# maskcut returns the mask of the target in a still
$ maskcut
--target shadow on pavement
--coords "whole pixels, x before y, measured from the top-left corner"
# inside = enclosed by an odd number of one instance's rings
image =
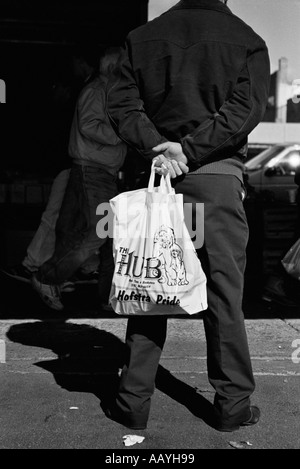
[[[118,373],[124,362],[125,345],[121,340],[111,333],[88,325],[82,325],[70,324],[63,321],[40,322],[16,324],[11,326],[6,335],[10,341],[29,346],[38,347],[51,350],[58,356],[54,359],[37,362],[33,364],[52,373],[58,385],[71,392],[76,391],[94,393],[102,401],[110,397],[115,390],[118,383]]]
[[[116,392],[119,381],[119,370],[123,366],[126,355],[125,344],[112,333],[87,325],[70,324],[63,321],[57,321],[47,322],[40,322],[16,324],[11,326],[6,335],[10,341],[24,345],[43,348],[51,350],[58,356],[54,359],[36,362],[35,365],[52,373],[58,385],[70,392],[82,392],[93,393],[100,401],[101,407],[109,404]],[[156,379],[156,388],[187,408],[195,416],[212,426],[212,404],[197,392],[197,390],[175,377],[166,369],[160,365],[158,371]]]
[[[74,292],[70,293],[63,293],[62,296],[65,309],[59,312],[51,309],[41,301],[38,295],[32,288],[30,284],[15,279],[9,278],[0,272],[1,297],[0,314],[0,320],[11,319],[41,319],[41,320],[53,318],[55,320],[61,318],[66,321],[69,318],[106,318],[117,317],[113,312],[103,311],[101,308],[96,285],[78,286]]]
[[[156,387],[171,398],[184,406],[195,416],[201,419],[210,426],[213,426],[213,407],[212,403],[199,394],[196,389],[188,385],[171,374],[168,370],[161,366],[159,366],[156,378]]]

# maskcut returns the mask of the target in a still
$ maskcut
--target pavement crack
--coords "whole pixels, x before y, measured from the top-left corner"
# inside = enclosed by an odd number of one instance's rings
[[[300,326],[298,326],[298,327],[293,324],[289,322],[289,320],[282,318],[281,319],[282,321],[292,329],[296,331],[296,332],[300,332]]]

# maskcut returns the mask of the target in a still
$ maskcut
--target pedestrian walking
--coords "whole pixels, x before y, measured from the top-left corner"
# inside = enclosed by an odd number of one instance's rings
[[[273,271],[268,277],[263,289],[262,300],[270,304],[273,303],[294,308],[299,308],[300,304],[299,285],[299,281],[291,276],[286,270],[282,262],[283,259],[287,253],[287,251],[283,251]],[[295,184],[298,186],[296,190],[296,208],[297,214],[294,233],[290,248],[293,247],[300,237],[300,167],[298,167],[295,172],[294,179]]]
[[[117,174],[124,162],[127,151],[127,146],[115,133],[106,114],[106,88],[109,76],[120,54],[120,48],[107,48],[100,61],[99,75],[84,87],[78,98],[71,129],[69,144],[69,153],[72,159],[72,165],[65,193],[56,226],[56,240],[54,253],[39,269],[32,277],[32,285],[46,304],[53,309],[61,311],[64,307],[61,298],[60,286],[73,276],[76,271],[88,260],[94,255],[100,256],[101,262],[100,269],[106,269],[105,275],[101,272],[101,278],[105,278],[105,291],[100,292],[100,302],[107,302],[109,281],[113,272],[113,263],[111,241],[109,237],[99,237],[95,229],[102,216],[96,214],[97,207],[102,203],[107,205],[110,199],[118,194],[117,181]]]
[[[39,225],[31,241],[27,247],[25,256],[20,263],[13,266],[1,267],[1,271],[10,278],[30,284],[33,273],[53,255],[56,236],[55,229],[70,174],[70,156],[68,152],[68,146],[71,127],[77,99],[81,90],[99,74],[99,48],[92,44],[88,43],[75,46],[68,62],[71,73],[67,73],[64,67],[58,67],[58,75],[53,85],[48,115],[52,116],[51,123],[51,139],[48,143],[48,153],[43,158],[49,158],[55,168],[54,161],[59,161],[59,173],[54,177],[46,207],[42,214]],[[75,290],[75,283],[97,283],[99,260],[98,255],[93,255],[80,269],[72,279],[72,282],[68,281],[62,287],[64,292]]]
[[[182,0],[164,14],[129,33],[119,66],[118,79],[110,89],[108,97],[108,113],[119,135],[150,161],[156,157],[158,168],[164,163],[168,168],[176,191],[183,193],[184,202],[204,203],[204,246],[197,252],[207,277],[208,308],[203,317],[206,335],[208,380],[215,390],[213,424],[218,431],[234,431],[242,426],[256,424],[260,416],[260,409],[249,401],[255,387],[242,308],[242,303],[248,227],[243,204],[245,193],[243,181],[243,163],[247,154],[247,136],[263,118],[268,99],[270,68],[268,50],[264,40],[228,8],[224,0]],[[129,317],[126,338],[128,352],[115,401],[103,409],[108,417],[132,429],[146,429],[157,369],[167,331],[167,317]]]

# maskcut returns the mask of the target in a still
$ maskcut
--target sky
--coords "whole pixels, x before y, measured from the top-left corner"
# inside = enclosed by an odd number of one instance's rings
[[[265,41],[268,47],[271,63],[271,71],[272,73],[278,69],[279,58],[284,57],[288,59],[290,80],[300,79],[300,0],[228,0],[228,6],[232,12],[241,18],[255,30]],[[177,3],[177,0],[149,0],[149,21]]]

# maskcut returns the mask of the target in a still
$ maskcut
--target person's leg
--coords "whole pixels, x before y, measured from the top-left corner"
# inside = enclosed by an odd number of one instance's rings
[[[39,269],[38,278],[42,283],[58,285],[71,277],[77,270],[81,266],[92,256],[99,255],[99,251],[102,245],[106,242],[106,238],[99,238],[96,231],[97,224],[102,217],[96,214],[96,210],[99,204],[104,203],[108,204],[109,199],[115,196],[117,192],[116,183],[112,176],[100,169],[88,167],[82,167],[76,164],[72,168],[65,196],[57,224],[57,238],[54,255]]]
[[[126,338],[127,355],[121,375],[120,383],[115,403],[109,410],[108,416],[130,428],[146,428],[150,410],[151,400],[155,387],[155,379],[163,347],[166,339],[167,327],[167,318],[164,316],[135,316],[128,319]]]
[[[277,264],[272,273],[268,276],[263,290],[262,297],[263,300],[269,303],[274,302],[287,307],[299,307],[300,296],[299,293],[299,281],[291,277],[286,271],[282,264],[282,260],[288,251],[283,251],[279,257]],[[300,192],[298,188],[296,199],[297,205],[297,217],[295,225],[295,230],[293,238],[291,242],[291,247],[299,239],[300,235]]]
[[[248,227],[243,205],[242,185],[238,179],[233,176],[203,175],[187,175],[182,181],[176,185],[176,191],[184,193],[184,202],[198,201],[204,203],[204,247],[197,252],[207,277],[208,303],[208,309],[203,316],[207,342],[207,360],[209,381],[216,391],[214,405],[218,422],[222,425],[233,426],[242,422],[250,417],[250,396],[254,390],[255,386],[250,358],[242,308],[245,264],[246,264],[246,247],[248,239]]]
[[[107,242],[100,248],[100,261],[98,279],[98,292],[101,306],[108,306],[109,298],[113,276],[114,270],[113,247],[112,239],[108,238]]]
[[[80,266],[80,271],[83,276],[88,275],[97,271],[98,271],[100,261],[98,253],[96,254],[92,254],[91,257]]]
[[[42,215],[40,224],[31,242],[27,248],[27,252],[25,257],[21,263],[31,272],[37,271],[39,267],[51,257],[54,251],[56,237],[55,232],[56,223],[58,218],[65,192],[69,178],[70,170],[67,169],[60,172],[53,182],[46,208]]]

